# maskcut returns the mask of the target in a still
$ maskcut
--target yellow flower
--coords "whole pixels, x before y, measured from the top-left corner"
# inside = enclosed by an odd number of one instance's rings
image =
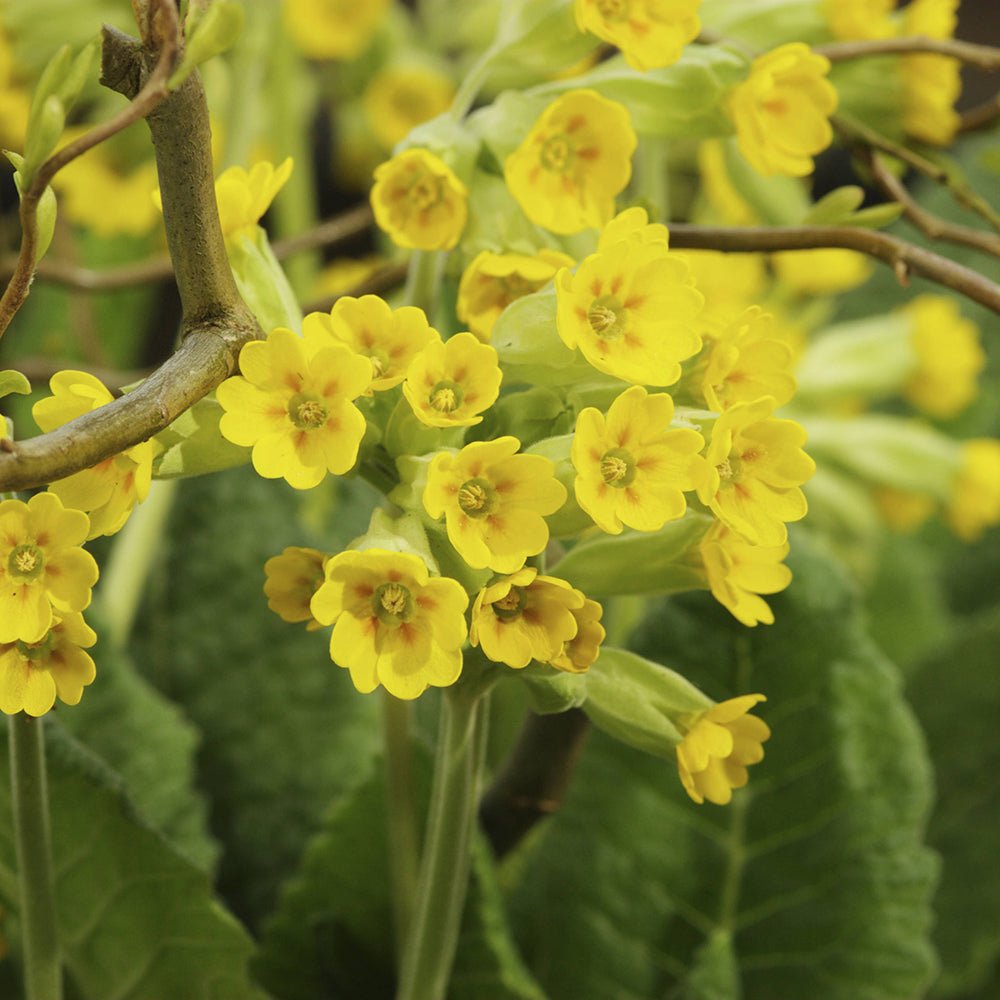
[[[390,5],[390,0],[367,0],[361,4],[354,0],[283,0],[282,6],[286,27],[290,37],[308,57],[321,60],[332,59],[351,60],[362,54],[369,44],[375,31],[381,23]]]
[[[961,119],[953,107],[961,92],[961,65],[958,59],[929,53],[902,55],[900,65],[904,89],[903,126],[908,133],[919,140],[933,145],[946,146],[952,142]],[[959,0],[913,0],[903,11],[903,34],[907,36],[923,36],[933,39],[951,39],[956,26]]]
[[[733,88],[726,103],[726,111],[736,127],[738,145],[743,155],[757,171],[764,175],[781,174],[794,177],[812,174],[813,157],[826,149],[832,139],[832,130],[828,120],[837,107],[837,92],[825,77],[831,65],[826,58],[814,53],[804,43],[794,42],[783,45],[754,60],[747,79]]]
[[[577,622],[577,633],[573,638],[565,642],[559,655],[548,661],[553,666],[566,672],[577,673],[584,672],[597,658],[606,633],[600,622],[603,612],[602,605],[586,597],[581,608],[570,608]]]
[[[696,286],[705,298],[704,308],[699,317],[699,324],[703,330],[720,329],[740,315],[763,295],[768,281],[762,254],[726,253],[715,251],[684,251],[681,255],[688,263]]]
[[[573,266],[574,262],[567,254],[543,248],[534,256],[516,253],[499,254],[488,251],[481,251],[465,269],[459,285],[456,314],[481,341],[489,342],[494,324],[499,316],[510,303],[541,288],[551,281],[559,268]]]
[[[772,317],[756,306],[751,306],[716,337],[706,338],[708,345],[700,389],[708,407],[715,412],[721,412],[740,402],[752,402],[763,396],[772,396],[779,406],[791,399],[796,389],[796,379],[791,375],[792,355],[789,346],[770,336]]]
[[[577,473],[574,484],[575,495],[580,506],[603,531],[618,535],[627,526],[644,531],[657,531],[668,521],[682,517],[687,509],[683,490],[694,490],[699,477],[696,473],[703,461],[698,454],[704,445],[702,435],[692,429],[670,429],[674,408],[671,396],[662,393],[649,395],[642,386],[633,386],[619,395],[612,404],[606,418],[596,408],[586,408],[578,416],[570,456]]]
[[[439,71],[423,66],[389,65],[375,75],[364,92],[363,104],[369,125],[377,140],[384,148],[391,149],[416,126],[448,110],[452,101],[455,89],[451,80]]]
[[[694,287],[687,263],[658,243],[647,243],[633,237],[587,257],[573,275],[565,268],[556,275],[558,335],[569,348],[579,348],[591,365],[610,375],[633,383],[660,386],[670,385],[681,376],[680,362],[698,352],[702,341],[694,325],[703,303],[703,297]]]
[[[933,417],[945,419],[957,416],[974,400],[978,392],[978,376],[985,366],[986,358],[981,346],[978,327],[962,315],[956,303],[944,296],[926,294],[917,297],[901,310],[911,321],[911,342],[917,358],[916,369],[904,389],[905,396],[913,405]]]
[[[619,48],[630,66],[640,71],[671,65],[679,59],[684,45],[694,40],[700,31],[700,24],[697,13],[701,0],[575,0],[575,16],[580,31],[589,31],[603,40]]]
[[[312,631],[322,626],[312,616],[310,601],[324,579],[324,563],[327,557],[323,553],[309,547],[285,547],[281,554],[270,558],[265,562],[264,569],[266,576],[264,591],[268,599],[268,607],[284,621],[291,623],[307,622],[307,630]]]
[[[634,243],[657,247],[666,252],[669,246],[669,231],[665,225],[658,223],[650,223],[645,208],[634,206],[617,213],[601,230],[597,248],[598,252],[606,252],[619,247],[623,243]]]
[[[349,670],[356,690],[368,694],[381,684],[394,697],[410,700],[419,696],[428,686],[445,687],[457,681],[462,669],[462,649],[467,633],[464,614],[469,598],[457,581],[442,577],[430,578],[426,564],[416,555],[376,549],[346,551],[330,558],[326,564],[325,581],[311,600],[312,615],[322,624],[335,624],[330,643],[331,660]]]
[[[1000,523],[1000,441],[991,438],[966,440],[961,447],[961,466],[955,480],[946,510],[946,520],[954,532],[965,541],[976,541],[987,527]]]
[[[584,608],[585,596],[565,581],[550,576],[538,576],[536,568],[526,567],[511,575],[504,577],[480,591],[473,605],[470,630],[470,644],[480,646],[489,659],[518,669],[526,667],[531,660],[550,663],[563,656],[564,645],[574,639],[579,629],[573,610]]]
[[[470,566],[478,569],[489,568],[499,573],[513,573],[522,567],[527,557],[540,553],[548,542],[549,530],[543,516],[555,513],[566,501],[566,490],[554,476],[554,465],[547,457],[531,454],[517,454],[521,442],[507,435],[493,441],[469,443],[458,454],[439,453],[431,462],[423,498],[424,507],[433,519],[445,517],[448,537],[455,549]]]
[[[747,766],[760,762],[764,755],[762,744],[770,738],[770,729],[761,719],[747,714],[757,703],[767,700],[761,694],[752,694],[727,700],[689,718],[684,726],[684,737],[677,749],[678,770],[683,787],[695,802],[701,804],[707,799],[720,806],[731,801],[732,789],[746,786],[748,779]]]
[[[353,292],[357,287],[377,273],[388,264],[387,259],[374,255],[358,259],[350,258],[337,258],[327,263],[317,277],[313,290],[313,297],[321,298]]]
[[[895,8],[895,0],[825,0],[824,12],[830,32],[835,38],[844,40],[879,39],[891,37],[895,32],[895,25],[890,15]]]
[[[471,332],[460,332],[445,342],[435,341],[428,344],[410,363],[403,387],[403,393],[417,418],[423,423],[435,427],[470,426],[482,422],[482,413],[498,398],[502,375],[496,350],[478,340]]]
[[[801,520],[808,510],[800,485],[810,478],[815,470],[815,463],[801,448],[807,438],[804,429],[794,421],[769,417],[775,406],[774,398],[765,397],[750,403],[737,403],[716,419],[707,453],[707,473],[698,488],[699,498],[725,523],[737,531],[753,544],[770,547],[783,545],[787,539],[786,522]]]
[[[370,199],[377,224],[399,247],[426,250],[449,250],[457,244],[467,221],[467,189],[443,160],[424,149],[410,148],[376,167]]]
[[[758,224],[760,220],[756,212],[741,194],[729,175],[727,167],[725,150],[721,140],[705,140],[698,146],[698,165],[702,191],[713,219],[725,224],[737,226],[749,226]],[[727,254],[725,258],[730,259],[737,255]]]
[[[350,348],[353,353],[369,358],[372,369],[372,379],[364,395],[393,388],[405,379],[407,368],[418,353],[430,344],[440,342],[440,334],[428,324],[426,315],[418,307],[406,306],[394,310],[382,299],[374,294],[360,297],[341,296],[335,303],[329,314],[309,313],[303,321],[303,334],[310,336],[325,333]]]
[[[153,452],[153,444],[147,440],[88,469],[51,484],[48,489],[58,496],[65,507],[88,512],[90,519],[89,538],[114,534],[122,528],[136,505],[146,499],[150,487]],[[74,371],[60,371],[50,379],[51,396],[36,402],[32,411],[34,419],[42,431],[47,433],[82,415],[111,402],[113,394],[95,377],[87,373]]]
[[[27,503],[13,499],[0,501],[0,643],[22,642],[31,644],[41,642],[52,627],[55,616],[53,609],[61,615],[84,610],[90,604],[92,588],[98,577],[98,567],[93,557],[80,546],[87,536],[89,520],[82,511],[65,509],[57,496],[51,493],[41,493],[31,497]]]
[[[775,618],[769,606],[759,595],[778,593],[789,585],[793,574],[782,562],[789,552],[788,544],[766,547],[751,545],[721,522],[715,522],[702,539],[699,548],[712,595],[742,624],[752,627],[759,623],[772,624]]]
[[[44,716],[53,706],[57,697],[66,704],[75,705],[81,701],[83,688],[93,682],[96,672],[93,660],[84,650],[95,645],[97,636],[79,613],[67,613],[60,618],[54,618],[52,626],[40,641],[32,643],[21,641],[0,644],[0,711],[10,716],[22,711],[33,717]]]
[[[71,221],[87,228],[99,236],[110,237],[121,234],[144,235],[157,223],[159,215],[153,193],[157,187],[156,163],[150,160],[125,173],[115,168],[99,146],[71,162],[56,174],[52,184],[59,194],[59,207]]]
[[[625,188],[631,176],[631,157],[638,144],[626,107],[589,89],[568,92],[548,106],[520,145],[506,160],[504,170],[508,187],[529,220],[553,232],[567,234],[590,228],[599,228],[612,218],[615,196]]]
[[[910,533],[916,530],[934,513],[936,505],[934,499],[929,495],[909,490],[904,490],[886,486],[878,486],[871,493],[879,511],[890,528],[901,533]]]
[[[832,248],[780,252],[772,255],[771,260],[779,280],[797,293],[808,296],[833,295],[850,290],[867,281],[873,271],[873,264],[866,255],[855,251]]]
[[[243,236],[253,237],[255,228],[277,194],[291,176],[293,161],[289,156],[276,168],[269,162],[258,162],[248,171],[238,166],[229,167],[216,180],[215,189],[223,235],[227,241],[236,240]]]
[[[279,326],[264,341],[249,342],[240,352],[241,376],[229,377],[217,390],[217,399],[225,411],[219,423],[222,436],[238,445],[252,448],[252,464],[263,478],[283,478],[296,489],[314,488],[328,473],[343,474],[354,465],[367,422],[352,401],[364,392],[371,379],[371,363],[318,329],[301,336]]]

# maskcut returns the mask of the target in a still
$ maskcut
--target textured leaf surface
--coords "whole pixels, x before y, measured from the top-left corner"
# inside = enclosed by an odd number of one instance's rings
[[[252,985],[246,969],[253,943],[237,922],[215,899],[207,876],[176,853],[158,835],[137,820],[114,775],[104,765],[62,731],[49,724],[48,763],[58,918],[68,968],[81,1000],[263,1000],[264,994]],[[0,766],[0,885],[10,908],[16,912],[16,900],[10,894],[15,868],[8,761],[4,754]]]
[[[665,995],[714,1000],[808,997],[812,1000],[893,1000],[919,996],[933,972],[929,903],[937,864],[921,838],[931,795],[928,767],[919,730],[900,692],[898,676],[863,633],[853,597],[834,564],[800,551],[790,560],[797,578],[789,592],[774,599],[776,626],[745,631],[702,594],[665,603],[638,638],[638,652],[682,671],[716,699],[761,690],[770,700],[758,710],[775,731],[764,762],[752,769],[750,787],[728,807],[696,806],[682,792],[674,768],[594,734],[567,802],[529,854],[513,898],[514,922],[528,965],[554,1000],[640,1000]]]

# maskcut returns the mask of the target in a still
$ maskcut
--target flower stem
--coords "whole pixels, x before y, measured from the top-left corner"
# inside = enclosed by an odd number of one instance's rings
[[[47,791],[43,721],[18,712],[8,722],[14,823],[19,874],[20,906],[26,1000],[61,1000],[63,992],[55,906]]]
[[[445,996],[455,954],[471,865],[471,846],[477,808],[484,744],[486,700],[478,689],[460,684],[444,690],[427,832],[420,870],[416,908],[402,961],[397,1000],[442,1000]]]
[[[435,251],[415,250],[410,258],[403,298],[404,301],[423,310],[432,326],[434,325],[434,317],[440,273],[442,253]]]

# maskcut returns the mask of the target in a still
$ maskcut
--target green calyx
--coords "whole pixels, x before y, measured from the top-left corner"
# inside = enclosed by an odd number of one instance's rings
[[[497,498],[496,491],[490,483],[483,479],[475,478],[464,482],[458,490],[457,498],[460,509],[469,516],[476,518],[485,517],[495,512],[497,505]]]
[[[411,620],[414,613],[414,603],[412,595],[408,588],[396,582],[387,582],[376,588],[371,600],[373,612],[382,624],[397,627]]]
[[[605,452],[600,461],[600,471],[604,483],[616,489],[622,489],[632,484],[636,475],[636,462],[633,456],[627,449],[617,448]]]
[[[33,581],[41,575],[45,566],[45,558],[42,549],[34,544],[25,543],[15,547],[8,556],[7,570],[12,579],[19,582],[28,582]]]
[[[288,413],[293,425],[302,430],[314,430],[324,425],[328,419],[329,411],[325,404],[316,396],[304,393],[297,393],[288,403]]]

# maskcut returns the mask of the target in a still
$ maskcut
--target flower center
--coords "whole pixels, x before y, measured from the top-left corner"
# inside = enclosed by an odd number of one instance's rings
[[[300,392],[292,398],[288,405],[288,414],[294,425],[301,430],[315,430],[325,424],[329,414],[327,407],[318,398]]]
[[[495,615],[503,621],[510,621],[519,617],[526,603],[526,589],[518,586],[512,586],[507,594],[493,603],[492,607]]]
[[[627,311],[615,296],[606,295],[598,298],[592,302],[587,314],[587,318],[594,333],[603,340],[617,340],[624,334],[627,317]]]
[[[429,394],[428,401],[430,406],[439,413],[450,414],[459,408],[462,402],[464,394],[460,386],[456,382],[444,380],[437,383]]]
[[[410,200],[418,211],[424,211],[432,207],[442,200],[442,185],[439,179],[432,177],[424,176],[419,179],[410,187],[408,195]]]
[[[618,22],[623,21],[628,17],[629,11],[629,0],[597,0],[596,5],[598,11],[603,18],[607,21],[614,21]]]
[[[609,450],[600,459],[600,471],[604,483],[612,487],[620,489],[629,486],[634,481],[636,473],[636,462],[631,453],[625,449],[618,448]]]
[[[462,484],[458,491],[457,497],[458,503],[462,511],[471,517],[484,517],[492,513],[496,506],[496,494],[494,489],[487,481],[480,479],[471,479]]]
[[[45,564],[44,554],[38,546],[32,544],[24,543],[14,548],[10,553],[8,560],[8,573],[15,579],[23,582],[35,580],[43,571]]]
[[[47,661],[51,655],[55,644],[55,629],[53,628],[47,633],[43,639],[35,643],[26,643],[20,640],[15,643],[18,652],[23,658],[29,660],[36,669],[48,669],[50,665]]]
[[[386,360],[383,357],[373,354],[368,356],[372,366],[373,379],[383,378],[388,368]]]
[[[739,476],[742,466],[742,461],[737,455],[732,454],[727,458],[715,467],[718,473],[722,482],[728,482]]]
[[[567,136],[560,134],[551,137],[546,140],[540,152],[540,162],[545,169],[556,173],[566,173],[570,167],[575,154]]]
[[[373,612],[383,624],[397,626],[410,620],[413,615],[413,601],[412,596],[408,588],[396,582],[388,582],[378,587],[373,594],[372,601]]]

